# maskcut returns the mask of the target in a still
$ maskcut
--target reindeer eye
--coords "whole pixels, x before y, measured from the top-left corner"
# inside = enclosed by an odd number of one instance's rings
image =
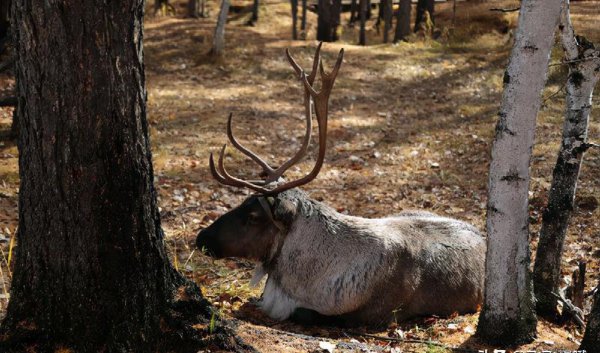
[[[258,213],[252,212],[248,214],[247,221],[248,224],[255,224],[259,222],[259,217]]]

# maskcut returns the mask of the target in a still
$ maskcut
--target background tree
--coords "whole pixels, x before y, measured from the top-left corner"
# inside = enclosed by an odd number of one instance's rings
[[[529,167],[534,139],[536,118],[540,107],[541,93],[545,83],[549,58],[560,13],[561,0],[522,0],[515,41],[504,77],[504,89],[491,156],[488,194],[486,276],[484,303],[477,330],[477,335],[485,341],[506,345],[531,341],[536,335],[536,326],[530,269],[528,194],[529,188]]]
[[[592,309],[587,319],[587,325],[586,329],[580,348],[580,350],[588,352],[596,352],[600,351],[600,288],[596,287]]]
[[[367,14],[368,0],[360,0],[359,5],[360,30],[359,33],[359,45],[366,45],[366,20]]]
[[[342,4],[342,0],[332,0],[332,5],[331,12],[332,20],[331,18],[332,27],[331,31],[332,31],[331,35],[332,41],[336,41],[339,39],[338,36],[338,30],[341,23]]]
[[[332,14],[332,10],[333,0],[318,0],[318,14],[317,37],[317,41],[329,42],[333,41],[332,32],[333,25],[332,21],[333,17]]]
[[[251,17],[247,23],[247,24],[252,26],[258,21],[259,13],[259,0],[253,0],[253,4],[252,8]]]
[[[573,209],[577,181],[584,152],[589,148],[587,137],[589,116],[592,108],[592,94],[600,76],[600,52],[583,37],[576,37],[570,20],[569,1],[565,0],[561,16],[560,35],[569,71],[566,86],[566,105],[561,146],[553,173],[553,177],[546,208],[544,212],[534,269],[534,290],[537,301],[536,305],[537,313],[549,318],[557,318],[557,298],[551,293],[559,293],[561,259],[568,225]]]
[[[418,0],[416,8],[416,16],[414,28],[414,33],[420,30],[423,21],[426,19],[425,12],[429,13],[429,17],[432,23],[434,23],[434,16],[435,0]]]
[[[392,24],[393,10],[392,0],[381,0],[380,6],[383,8],[383,19],[384,23],[383,36],[383,42],[386,43],[389,41],[389,32]]]
[[[4,52],[6,45],[9,40],[9,35],[10,23],[9,18],[10,10],[10,6],[11,0],[5,0],[0,3],[0,55]]]
[[[167,258],[157,204],[146,115],[146,93],[142,46],[144,2],[140,0],[125,0],[116,5],[102,1],[55,1],[34,0],[14,2],[13,10],[15,44],[18,58],[16,67],[19,123],[19,172],[20,176],[18,246],[8,309],[0,334],[0,351],[23,351],[33,345],[40,351],[52,351],[66,347],[81,352],[168,351],[174,349],[199,349],[207,332],[196,331],[184,323],[201,318],[206,325],[211,315],[210,305],[202,299],[198,288],[173,269]],[[237,349],[234,342],[217,339],[223,349]],[[83,32],[95,40],[80,40]]]
[[[307,0],[302,0],[302,12],[301,23],[301,27],[300,27],[303,38],[301,39],[305,39],[306,37],[306,27],[307,7]]]
[[[290,0],[291,9],[292,15],[292,37],[293,41],[298,39],[297,26],[298,0]]]
[[[230,4],[229,0],[222,0],[220,10],[215,28],[211,50],[209,54],[215,57],[221,56],[223,52],[225,39],[225,28],[229,11]]]
[[[357,15],[358,12],[359,14],[359,6],[357,0],[351,0],[350,8],[350,12],[349,25],[352,26],[353,26],[355,21],[356,21]]]
[[[207,17],[205,5],[206,0],[189,0],[187,4],[188,10],[188,16],[194,18],[203,18]]]
[[[396,19],[397,17],[396,28],[394,38],[394,43],[405,39],[409,35],[411,31],[410,27],[411,13],[411,0],[400,0],[399,5],[399,9],[397,12]]]

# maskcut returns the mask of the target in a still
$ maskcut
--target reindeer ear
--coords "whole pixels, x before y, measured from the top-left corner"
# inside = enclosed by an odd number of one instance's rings
[[[277,198],[273,198],[273,202],[272,211],[274,220],[280,222],[288,229],[291,224],[296,217],[297,209],[297,205],[291,201],[286,199]]]

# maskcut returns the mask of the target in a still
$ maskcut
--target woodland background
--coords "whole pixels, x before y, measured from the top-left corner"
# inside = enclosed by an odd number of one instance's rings
[[[148,114],[161,217],[169,251],[176,268],[199,285],[205,295],[225,316],[238,319],[238,332],[247,342],[264,351],[304,352],[319,349],[319,342],[343,342],[395,349],[398,344],[358,335],[340,329],[298,326],[287,322],[276,323],[259,312],[253,304],[261,290],[248,287],[253,264],[239,260],[213,260],[193,250],[196,233],[245,198],[249,192],[222,186],[213,181],[208,169],[208,153],[216,150],[226,141],[225,126],[228,113],[233,112],[238,137],[260,154],[280,162],[299,148],[303,131],[302,89],[285,59],[284,49],[288,47],[303,66],[309,65],[315,47],[316,15],[309,11],[307,41],[291,41],[291,17],[288,3],[269,0],[261,4],[258,23],[246,27],[252,2],[236,0],[227,23],[223,58],[217,59],[208,56],[219,4],[208,1],[208,18],[186,19],[186,1],[172,1],[176,14],[154,15],[149,3],[145,24],[145,59],[148,94]],[[442,33],[435,41],[416,34],[397,44],[382,44],[372,18],[367,25],[367,46],[357,46],[358,27],[347,27],[348,13],[342,15],[341,41],[323,44],[324,64],[330,68],[340,48],[345,48],[346,56],[331,97],[328,148],[325,166],[317,179],[305,187],[312,197],[351,215],[377,217],[410,209],[424,209],[470,222],[484,230],[490,147],[502,91],[502,77],[510,51],[517,12],[491,12],[490,7],[512,8],[519,5],[516,1],[487,2],[458,2],[454,19],[451,2],[436,3],[436,26]],[[553,51],[548,80],[538,121],[531,171],[530,208],[532,251],[535,255],[537,236],[560,141],[564,107],[564,85],[568,68],[559,64],[563,56],[559,43]],[[600,249],[598,200],[600,196],[600,157],[598,149],[590,149],[584,158],[577,191],[576,203],[563,258],[563,275],[568,277],[581,259],[587,261],[587,290],[598,282]],[[17,147],[9,137],[13,108],[0,109],[0,320],[9,297],[19,184]],[[425,340],[431,339],[450,345],[478,346],[471,338],[477,323],[477,314],[443,319],[432,318],[392,326],[388,331],[368,333]],[[575,325],[559,326],[540,320],[537,340],[522,349],[576,349],[582,334]],[[572,2],[571,12],[576,32],[600,44],[600,3],[596,1]],[[589,135],[591,142],[599,141],[598,102],[599,88],[595,92]],[[251,173],[252,164],[235,152],[227,156],[227,165],[242,165],[240,174]],[[0,73],[0,96],[8,96],[15,88],[11,72]],[[404,344],[401,351],[442,352],[442,347]],[[291,176],[302,175],[313,165],[310,158],[291,171]]]

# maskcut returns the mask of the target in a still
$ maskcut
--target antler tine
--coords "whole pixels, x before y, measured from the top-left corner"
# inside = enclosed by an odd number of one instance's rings
[[[310,143],[312,130],[312,116],[311,101],[310,96],[306,91],[304,95],[304,100],[306,120],[306,126],[305,135],[301,146],[297,153],[293,157],[287,161],[273,172],[273,176],[269,176],[269,181],[276,181],[286,170],[299,161],[304,157],[308,149]],[[303,71],[302,73],[303,77],[306,77]]]
[[[308,76],[308,80],[312,86],[316,77],[318,67],[321,62],[320,51],[322,42],[320,42],[315,52],[313,63],[313,67],[311,72]],[[286,48],[286,55],[288,60],[290,64],[299,76],[301,77],[302,73],[304,70],[298,65],[296,61],[290,53],[289,48]]]
[[[227,127],[227,135],[233,146],[237,148],[242,153],[250,158],[262,167],[264,173],[269,175],[273,173],[274,169],[269,166],[267,162],[260,158],[257,154],[240,144],[234,136],[232,130],[232,113],[230,113],[228,118]]]
[[[286,55],[291,65],[299,76],[304,86],[304,101],[306,116],[306,132],[300,150],[289,160],[275,170],[253,152],[241,145],[235,138],[232,132],[232,114],[229,115],[227,127],[228,138],[237,149],[260,165],[267,176],[264,181],[247,181],[231,176],[224,167],[224,156],[227,145],[224,145],[220,152],[217,168],[215,164],[213,154],[210,154],[209,163],[211,172],[214,178],[222,184],[239,187],[245,187],[265,195],[273,195],[307,183],[316,178],[322,167],[325,158],[328,114],[328,100],[340,67],[343,61],[344,49],[340,50],[337,61],[331,73],[325,74],[320,56],[320,50],[322,43],[319,43],[314,57],[312,73],[308,76],[296,62],[287,49]],[[312,170],[302,178],[289,182],[280,184],[270,190],[263,186],[279,180],[280,176],[291,166],[299,161],[305,155],[310,143],[312,127],[312,111],[311,102],[313,98],[318,125],[319,136],[318,140],[319,148],[317,160]],[[318,69],[320,69],[322,81],[321,89],[317,92],[312,86]]]
[[[315,100],[315,107],[319,131],[319,148],[317,160],[311,172],[302,178],[278,186],[264,194],[270,195],[279,193],[305,184],[316,178],[320,171],[324,162],[326,147],[328,112],[328,100],[340,67],[343,61],[344,50],[342,49],[339,54],[335,66],[330,74],[325,74],[321,64],[322,85],[321,89],[318,93],[308,81],[306,74],[302,73],[302,78],[306,91]]]
[[[209,163],[211,167],[211,172],[219,178],[215,177],[218,181],[224,184],[237,187],[247,187],[255,191],[263,193],[269,190],[256,184],[250,183],[232,176],[228,173],[224,167],[224,155],[227,145],[225,144],[222,148],[219,155],[218,166],[218,172],[215,170],[214,165],[213,157],[211,152]]]

